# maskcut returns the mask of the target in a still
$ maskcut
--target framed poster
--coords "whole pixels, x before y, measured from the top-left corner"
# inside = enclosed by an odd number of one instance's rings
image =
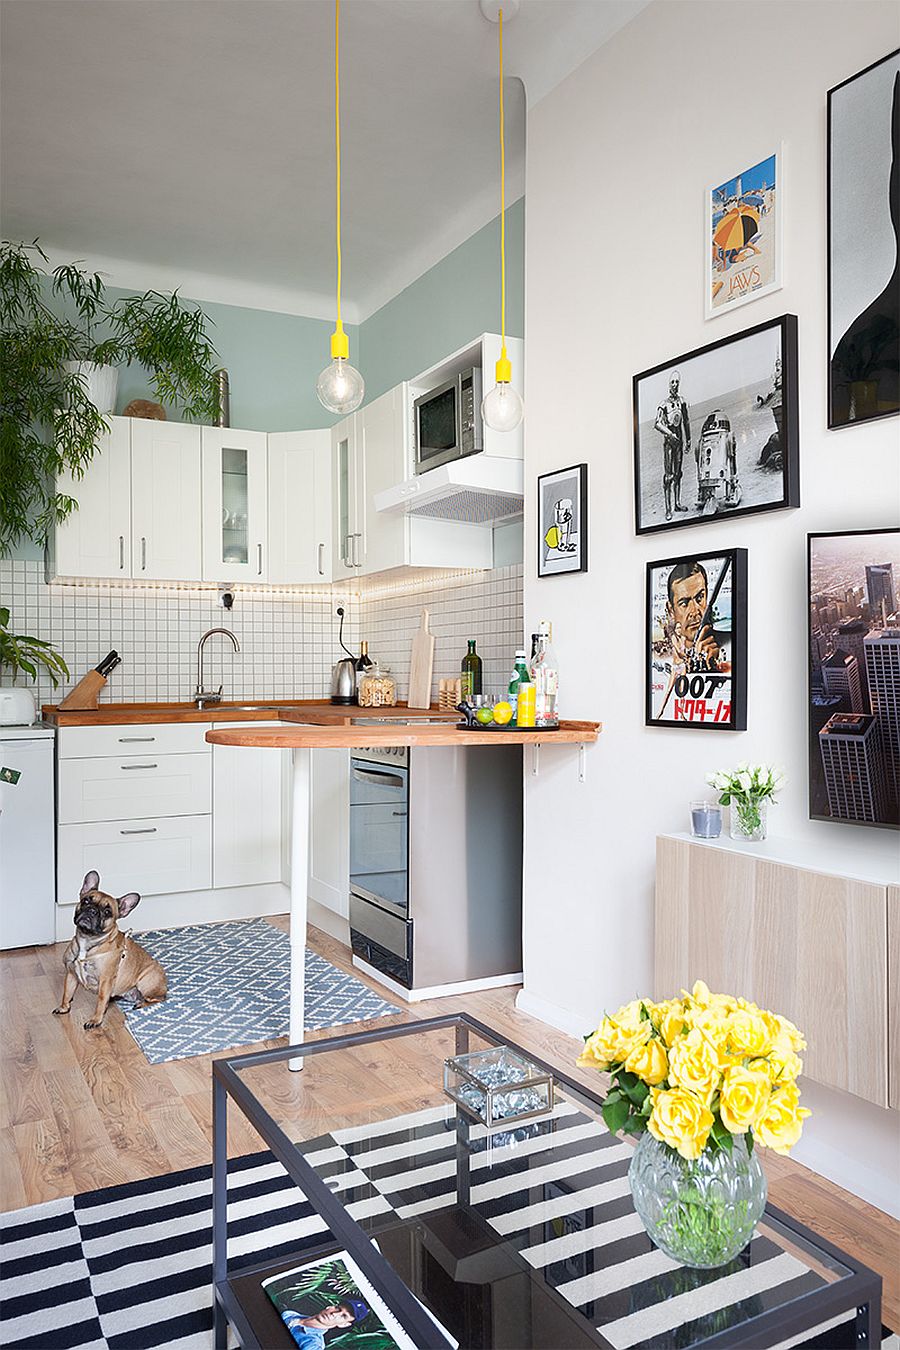
[[[828,91],[828,169],[827,173],[828,269],[828,427],[834,428],[896,414],[900,409],[900,126],[900,49]]]
[[[900,528],[808,534],[809,648],[809,810],[810,818],[900,829]]]
[[[747,550],[733,549],[703,554],[694,554],[647,563],[645,660],[646,678],[645,725],[733,731],[746,729]]]
[[[783,154],[779,148],[757,163],[745,168],[727,180],[707,188],[706,196],[706,224],[705,318],[710,319],[782,287],[783,213]]]
[[[537,490],[538,540],[538,576],[543,577],[587,571],[587,464],[580,464],[569,468],[539,476]]]
[[[721,516],[742,516],[764,511],[799,506],[797,355],[797,319],[789,313],[661,364],[633,378],[635,507],[636,533],[641,534],[696,524]]]

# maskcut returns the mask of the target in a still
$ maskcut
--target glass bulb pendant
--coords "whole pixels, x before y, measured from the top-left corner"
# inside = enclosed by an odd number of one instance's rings
[[[335,357],[318,377],[316,391],[319,402],[328,410],[335,413],[344,414],[350,413],[359,407],[364,397],[365,387],[362,375],[344,357]]]
[[[521,424],[524,414],[524,404],[522,398],[509,382],[499,380],[484,398],[482,404],[482,417],[486,425],[495,431],[502,432],[512,431]]]

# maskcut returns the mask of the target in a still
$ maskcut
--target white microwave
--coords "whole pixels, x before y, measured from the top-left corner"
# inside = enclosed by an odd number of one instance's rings
[[[420,474],[451,461],[483,451],[483,428],[481,414],[482,390],[482,372],[480,367],[472,367],[414,400],[415,436],[415,473]]]

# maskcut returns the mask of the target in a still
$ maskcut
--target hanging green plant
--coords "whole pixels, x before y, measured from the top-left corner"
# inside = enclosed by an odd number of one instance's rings
[[[102,412],[92,401],[83,375],[65,363],[90,363],[100,367],[139,364],[146,368],[158,400],[180,409],[183,418],[213,423],[217,407],[215,387],[216,353],[206,333],[207,318],[198,307],[185,304],[177,295],[151,291],[110,301],[101,276],[85,272],[75,262],[49,270],[49,260],[36,240],[31,245],[2,241],[0,251],[0,556],[27,537],[43,544],[54,525],[78,509],[75,498],[56,491],[56,479],[63,471],[80,480],[93,457],[100,435],[109,427]]]

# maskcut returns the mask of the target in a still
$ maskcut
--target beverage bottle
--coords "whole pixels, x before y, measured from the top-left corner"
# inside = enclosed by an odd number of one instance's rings
[[[508,700],[513,710],[513,716],[509,725],[517,725],[517,704],[519,683],[523,680],[528,681],[529,677],[525,648],[516,649],[514,668],[508,688]]]
[[[470,639],[468,643],[468,651],[461,664],[461,690],[463,702],[482,693],[482,661],[476,652],[476,640]]]
[[[516,726],[520,728],[535,727],[535,704],[536,686],[528,677],[519,680],[517,695]]]
[[[369,670],[373,668],[374,664],[368,653],[368,642],[364,640],[360,642],[360,655],[357,659],[355,665],[355,678],[357,694],[357,699],[361,680]]]
[[[552,628],[549,621],[541,621],[537,641],[536,649],[532,657],[531,674],[536,690],[536,726],[557,726],[559,720],[558,699],[559,677],[559,666],[551,641]]]

